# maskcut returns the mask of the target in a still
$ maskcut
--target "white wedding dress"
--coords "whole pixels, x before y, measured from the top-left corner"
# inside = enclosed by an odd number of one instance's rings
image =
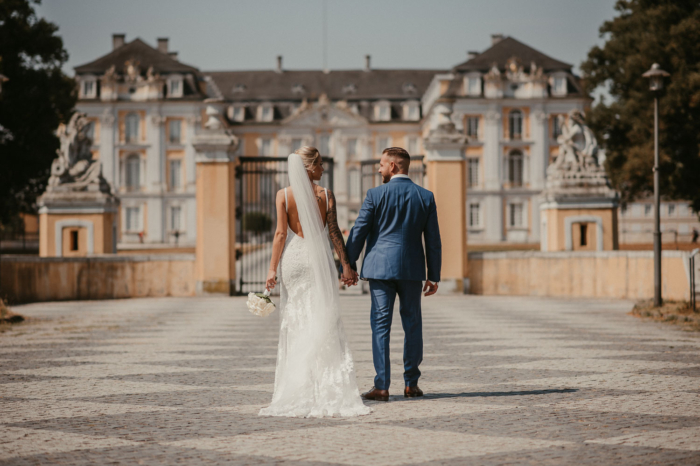
[[[322,225],[315,197],[306,200],[301,194],[305,186],[298,186],[292,173],[295,161],[303,167],[301,160],[293,161],[290,154],[290,180],[297,204],[304,237],[298,236],[288,226],[287,237],[279,268],[281,294],[280,311],[281,322],[273,398],[270,406],[261,410],[259,415],[297,417],[351,416],[367,414],[372,411],[362,403],[356,381],[352,356],[346,341],[344,329],[340,316],[336,273],[334,265],[328,244],[328,228]],[[311,207],[315,208],[320,224],[309,225]],[[304,169],[296,181],[303,182],[304,178],[311,193],[311,185]],[[323,237],[319,242],[317,237],[320,232]]]

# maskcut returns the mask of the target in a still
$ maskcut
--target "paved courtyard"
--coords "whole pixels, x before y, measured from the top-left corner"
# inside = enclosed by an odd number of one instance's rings
[[[437,296],[424,300],[425,357],[421,382],[426,398],[405,400],[401,395],[401,353],[403,336],[397,314],[394,321],[392,357],[393,394],[389,403],[371,403],[374,413],[355,419],[298,419],[257,417],[258,410],[271,400],[279,317],[258,318],[246,311],[244,298],[156,299],[32,304],[14,310],[37,319],[0,335],[0,464],[100,464],[274,464],[297,465],[350,464],[367,465],[444,464],[496,465],[501,464],[700,464],[700,335],[629,317],[630,302],[525,298]],[[345,296],[344,320],[355,359],[360,388],[370,388],[373,375],[367,296]]]

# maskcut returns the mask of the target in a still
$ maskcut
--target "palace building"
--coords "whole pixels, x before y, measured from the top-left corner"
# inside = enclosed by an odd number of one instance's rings
[[[402,146],[413,155],[423,154],[426,135],[447,121],[466,137],[467,176],[467,224],[470,243],[539,243],[539,208],[547,167],[558,152],[559,117],[574,109],[585,111],[592,101],[583,91],[571,65],[547,56],[513,38],[493,34],[491,47],[482,52],[469,52],[468,60],[448,70],[409,69],[385,70],[371,68],[370,56],[365,57],[364,67],[356,70],[285,70],[280,56],[275,69],[252,71],[203,71],[179,61],[177,54],[168,49],[168,39],[159,38],[155,48],[138,38],[126,43],[125,36],[114,34],[112,52],[75,68],[79,91],[77,110],[86,114],[91,123],[93,157],[101,161],[103,174],[119,198],[118,230],[119,248],[179,246],[194,246],[196,238],[196,183],[194,138],[206,128],[208,110],[220,113],[228,131],[238,138],[237,156],[285,156],[302,145],[312,145],[334,160],[334,189],[338,202],[340,227],[350,227],[360,208],[362,197],[360,162],[378,158],[385,147]]]

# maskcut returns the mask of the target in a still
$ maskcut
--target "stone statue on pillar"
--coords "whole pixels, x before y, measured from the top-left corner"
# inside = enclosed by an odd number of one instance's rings
[[[101,163],[93,159],[91,149],[93,142],[89,134],[90,123],[83,113],[75,113],[71,118],[68,125],[61,124],[57,131],[60,141],[60,147],[57,151],[57,157],[51,164],[51,175],[48,182],[47,193],[58,192],[86,191],[99,192],[111,195],[111,188],[102,175]]]

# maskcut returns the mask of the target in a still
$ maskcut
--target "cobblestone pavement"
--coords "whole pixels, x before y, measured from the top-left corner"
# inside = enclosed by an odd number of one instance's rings
[[[402,332],[398,315],[394,320],[392,358],[393,394],[389,403],[371,403],[373,414],[353,419],[298,419],[257,417],[257,411],[271,399],[278,330],[278,313],[265,320],[252,315],[245,309],[245,298],[159,299],[32,304],[15,309],[37,320],[0,334],[0,464],[100,464],[282,464],[291,465],[356,464],[360,465],[449,464],[495,465],[500,464],[700,464],[700,335],[629,317],[630,303],[615,301],[577,301],[531,298],[435,296],[424,300],[425,357],[421,385],[427,395],[421,399],[404,399],[401,395]],[[360,387],[365,390],[373,384],[368,297],[348,296],[343,298],[345,324],[355,358]]]

